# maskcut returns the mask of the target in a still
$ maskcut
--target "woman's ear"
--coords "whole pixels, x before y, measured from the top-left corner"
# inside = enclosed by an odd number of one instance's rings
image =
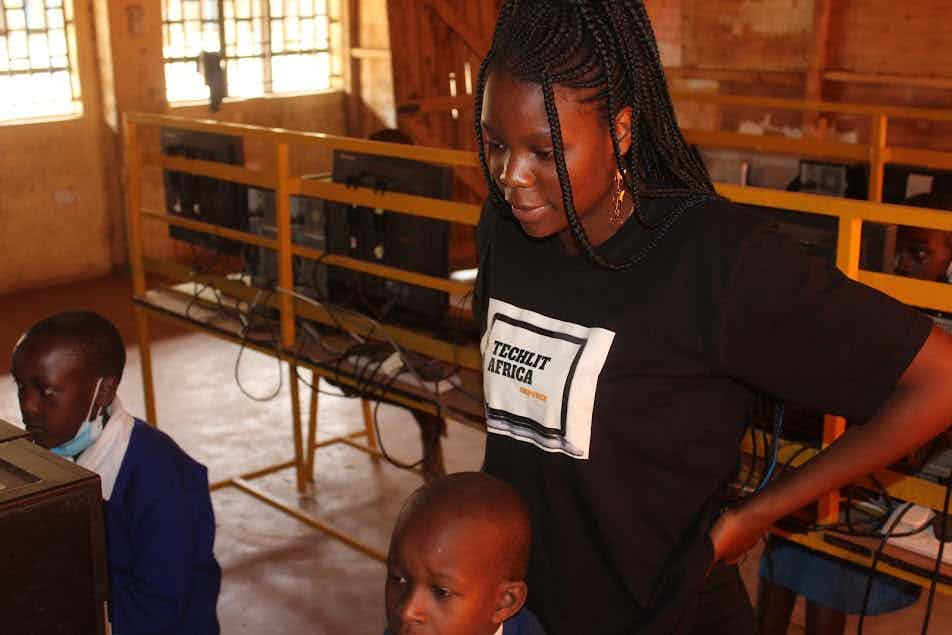
[[[614,127],[617,140],[618,139],[620,154],[624,155],[628,152],[631,146],[631,136],[632,116],[633,110],[631,106],[625,106],[616,115],[614,121]]]
[[[501,624],[519,612],[526,601],[527,595],[527,584],[523,581],[505,581],[499,585],[497,595],[496,606],[493,616],[493,621],[496,625]]]

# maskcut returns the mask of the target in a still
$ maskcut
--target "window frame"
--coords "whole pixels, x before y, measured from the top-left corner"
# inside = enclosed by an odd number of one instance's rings
[[[320,15],[315,9],[313,15],[301,17],[292,15],[272,16],[271,0],[248,0],[260,7],[260,15],[256,17],[253,11],[249,17],[225,16],[224,0],[217,0],[217,18],[205,18],[204,7],[200,4],[199,22],[204,32],[205,24],[216,24],[218,32],[218,50],[227,78],[229,72],[233,72],[239,60],[261,60],[261,94],[226,95],[224,102],[241,101],[251,99],[264,99],[326,93],[343,90],[344,82],[343,62],[346,45],[343,35],[344,17],[341,12],[341,0],[326,0],[325,13]],[[297,55],[318,55],[322,53],[328,54],[328,86],[324,88],[303,88],[299,90],[274,90],[273,59]],[[285,39],[287,35],[287,22],[288,17],[302,19],[327,20],[327,48],[314,48],[282,51],[275,53],[272,46],[272,26],[275,21],[283,21]],[[184,35],[186,19],[183,11],[179,19],[169,20],[169,0],[163,0],[161,4],[161,17],[163,44],[162,58],[165,83],[165,98],[170,107],[187,107],[208,103],[208,97],[169,99],[168,70],[170,64],[197,63],[198,57],[166,57],[165,52],[172,25],[181,25]],[[260,42],[254,42],[261,50],[260,54],[239,54],[237,50],[229,57],[225,24],[232,22],[237,33],[239,22],[252,23],[259,19],[262,25]],[[335,27],[338,31],[337,40],[335,47]],[[237,49],[237,41],[230,47]]]
[[[52,77],[55,73],[65,73],[69,82],[69,99],[47,101],[46,104],[63,104],[63,109],[35,114],[6,114],[0,105],[0,126],[22,125],[52,121],[63,121],[81,118],[84,113],[84,107],[77,48],[77,19],[74,0],[39,0],[42,5],[43,25],[40,29],[29,25],[30,0],[15,0],[20,6],[6,6],[11,0],[0,0],[0,36],[3,40],[3,49],[6,53],[7,69],[0,69],[0,78],[26,75],[39,78],[45,75]],[[31,35],[44,35],[47,48],[47,66],[33,66]],[[64,54],[65,66],[53,64],[55,56],[52,51],[50,33],[61,30],[65,46]],[[14,57],[11,49],[10,34],[20,32],[25,34],[26,57]],[[22,10],[24,23],[21,27],[9,28],[8,12]],[[61,26],[50,26],[49,11],[59,11],[62,22]],[[16,60],[26,61],[26,68],[14,68]]]

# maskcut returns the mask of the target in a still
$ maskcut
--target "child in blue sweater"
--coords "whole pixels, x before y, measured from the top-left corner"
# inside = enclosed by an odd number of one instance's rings
[[[219,631],[216,608],[221,572],[213,553],[215,527],[205,467],[190,458],[166,434],[126,413],[116,394],[125,364],[125,349],[116,327],[99,314],[82,311],[56,314],[33,325],[14,348],[12,369],[24,423],[34,442],[99,474],[104,498],[109,579],[109,617],[114,635],[217,635]]]
[[[519,495],[505,482],[483,473],[470,472],[454,474],[424,485],[408,498],[397,520],[390,543],[386,589],[388,632],[394,635],[425,633],[432,635],[545,635],[541,625],[524,606],[528,591],[525,579],[528,563],[531,533],[528,510]]]

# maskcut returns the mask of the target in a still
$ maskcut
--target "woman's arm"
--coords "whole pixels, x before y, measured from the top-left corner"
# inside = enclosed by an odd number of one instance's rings
[[[711,530],[716,562],[733,562],[754,545],[771,525],[782,517],[802,508],[825,493],[848,484],[886,465],[893,463],[944,431],[952,424],[952,336],[935,327],[902,376],[889,397],[874,417],[864,425],[850,428],[840,439],[800,469],[786,474],[740,506],[724,513]]]

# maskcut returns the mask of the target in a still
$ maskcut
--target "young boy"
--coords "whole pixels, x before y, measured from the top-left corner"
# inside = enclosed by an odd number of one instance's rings
[[[24,423],[34,442],[99,474],[105,503],[109,580],[109,617],[114,634],[218,635],[219,631],[216,609],[221,573],[212,551],[215,527],[205,467],[191,459],[166,434],[132,417],[123,409],[116,394],[125,364],[125,349],[115,325],[93,311],[59,313],[34,324],[14,347],[12,368]]]
[[[528,609],[522,609],[527,596],[526,573],[531,535],[528,510],[519,495],[505,482],[485,474],[472,472],[455,474],[429,483],[416,491],[408,498],[396,522],[389,549],[386,600],[388,632],[393,635],[426,634],[435,635],[543,635],[543,628]]]

